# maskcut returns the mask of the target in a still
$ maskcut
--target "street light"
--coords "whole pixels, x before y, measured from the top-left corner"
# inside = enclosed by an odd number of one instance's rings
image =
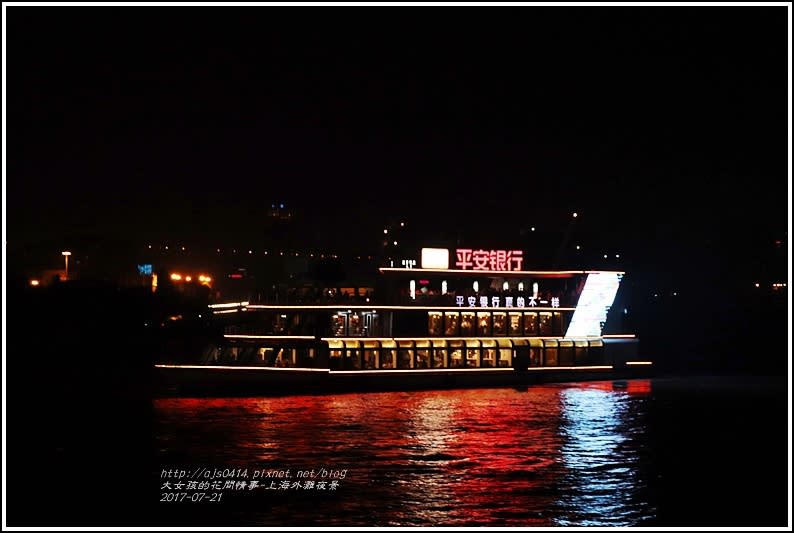
[[[65,264],[65,272],[64,279],[68,281],[68,264],[69,256],[71,255],[71,251],[62,251],[62,256],[64,256]]]

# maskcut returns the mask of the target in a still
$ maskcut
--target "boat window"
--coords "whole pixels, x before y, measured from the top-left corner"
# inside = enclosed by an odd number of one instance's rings
[[[329,343],[329,368],[338,370],[342,368],[342,360],[344,348],[344,341],[340,339],[340,340],[333,339],[328,341]]]
[[[397,343],[392,340],[382,340],[381,344],[380,361],[382,369],[391,369],[396,368],[397,348]]]
[[[344,366],[346,370],[358,370],[362,368],[362,350],[358,349],[348,349],[346,352],[346,357],[344,362]]]
[[[307,347],[303,347],[298,349],[297,360],[296,366],[306,368],[314,368],[316,365],[315,352],[316,354],[315,348]]]
[[[480,349],[481,345],[481,341],[478,339],[466,339],[466,366],[476,368],[480,367],[481,350]]]
[[[530,347],[529,355],[530,359],[529,364],[535,367],[543,365],[543,340],[535,338],[531,338],[527,340]]]
[[[511,312],[508,316],[509,330],[509,335],[514,336],[520,336],[522,333],[522,317],[521,313],[515,313]]]
[[[399,341],[398,346],[397,368],[402,369],[408,369],[413,368],[414,352],[413,345],[414,347],[414,341]]]
[[[465,345],[463,340],[450,340],[448,345],[449,349],[449,368],[460,368],[464,366],[464,362],[463,357]]]
[[[364,331],[363,325],[364,326],[362,318],[358,313],[355,313],[349,317],[349,336],[362,336]]]
[[[497,343],[499,347],[498,354],[499,352],[499,356],[497,364],[498,367],[512,367],[513,347],[513,342],[509,339],[499,339]]]
[[[416,368],[423,369],[430,368],[430,348],[431,344],[429,339],[427,340],[422,340],[416,341]]]
[[[286,330],[286,315],[277,314],[275,317],[274,333],[279,334],[284,334]]]
[[[380,319],[378,313],[368,313],[364,313],[365,321],[363,335],[366,336],[377,336],[381,334],[380,327]]]
[[[433,361],[432,359],[432,368],[447,368],[447,344],[446,340],[441,339],[437,340],[434,339],[432,343],[433,347],[432,352]]]
[[[478,312],[477,315],[477,335],[482,336],[491,336],[491,316],[490,312]]]
[[[365,341],[363,353],[362,366],[365,369],[375,369],[379,368],[379,351],[380,345],[379,341]]]
[[[540,336],[549,336],[553,335],[552,324],[552,312],[540,312],[539,328]]]
[[[361,344],[360,341],[354,340],[344,340],[345,348],[343,367],[346,370],[354,370],[361,369],[361,352],[360,348]]]
[[[563,331],[563,316],[561,312],[553,312],[552,323],[552,335],[562,335]]]
[[[497,344],[495,339],[483,339],[482,342],[481,367],[488,367],[492,368],[497,366]]]
[[[573,341],[569,340],[560,340],[558,344],[559,348],[558,356],[560,366],[573,366],[574,362],[574,345]]]
[[[461,315],[460,334],[463,336],[471,336],[475,334],[475,313],[471,312],[462,312]]]
[[[445,315],[445,335],[450,336],[455,336],[459,334],[460,316],[459,312],[446,312]]]
[[[493,335],[498,336],[502,336],[506,334],[506,313],[502,312],[493,312]]]
[[[342,314],[334,314],[331,319],[331,326],[334,337],[342,337],[346,335],[346,315]]]
[[[534,336],[538,335],[538,312],[524,312],[524,334],[528,336]]]
[[[443,316],[441,312],[428,312],[428,334],[432,336],[442,335],[442,328]]]
[[[589,364],[588,359],[588,344],[587,340],[577,340],[573,342],[575,347],[574,354],[574,364],[580,366]]]
[[[558,351],[558,340],[548,339],[543,341],[543,354],[545,366],[559,366]]]

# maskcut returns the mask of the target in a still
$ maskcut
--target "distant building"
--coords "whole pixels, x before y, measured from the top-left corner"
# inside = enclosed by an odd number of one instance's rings
[[[288,209],[284,203],[272,203],[270,207],[267,211],[267,218],[272,220],[273,219],[284,221],[288,221],[292,219],[293,215],[291,211]]]

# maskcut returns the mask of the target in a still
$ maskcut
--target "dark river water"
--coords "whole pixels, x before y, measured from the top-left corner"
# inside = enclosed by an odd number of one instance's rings
[[[674,378],[668,379],[596,382],[534,386],[525,390],[491,389],[300,396],[272,398],[164,399],[155,402],[157,458],[161,485],[156,514],[164,525],[300,526],[786,526],[789,455],[786,381],[756,378]],[[182,469],[184,480],[173,478]]]

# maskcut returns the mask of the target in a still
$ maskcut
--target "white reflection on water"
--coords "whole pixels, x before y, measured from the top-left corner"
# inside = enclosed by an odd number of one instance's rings
[[[561,449],[563,463],[566,468],[566,490],[557,503],[565,511],[555,519],[556,524],[563,526],[577,525],[586,526],[625,526],[636,525],[639,521],[652,518],[655,512],[640,494],[638,489],[644,485],[640,481],[637,467],[640,462],[640,450],[632,440],[631,428],[642,427],[642,422],[630,410],[632,400],[626,392],[597,388],[569,388],[562,392],[562,431],[565,441]]]

